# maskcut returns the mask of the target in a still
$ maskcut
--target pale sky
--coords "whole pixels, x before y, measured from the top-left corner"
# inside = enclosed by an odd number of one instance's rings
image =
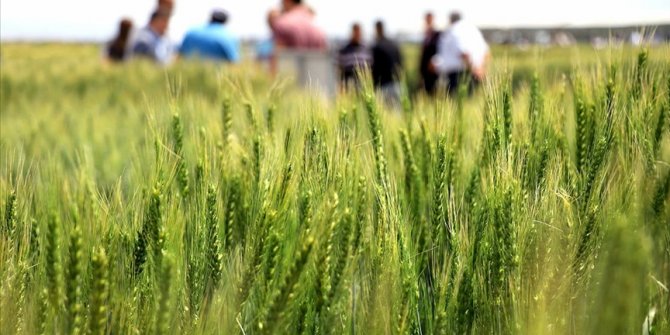
[[[653,23],[670,23],[670,0],[509,0],[505,1],[485,0],[410,0],[304,0],[316,10],[318,23],[331,37],[341,37],[347,34],[351,23],[355,21],[361,22],[366,32],[370,32],[375,19],[383,17],[391,34],[402,32],[413,34],[421,31],[423,14],[429,10],[435,13],[438,25],[444,26],[449,11],[459,9],[466,18],[481,26],[489,27],[602,25],[607,26],[626,24]],[[137,26],[144,26],[157,0],[0,0],[0,40],[28,39],[49,40],[89,40],[104,41],[114,35],[119,19],[124,16],[131,18]],[[224,8],[232,14],[229,24],[231,31],[243,37],[263,37],[269,34],[265,20],[267,10],[280,4],[280,0],[176,0],[175,14],[171,23],[170,36],[179,42],[188,28],[206,22],[213,8]]]

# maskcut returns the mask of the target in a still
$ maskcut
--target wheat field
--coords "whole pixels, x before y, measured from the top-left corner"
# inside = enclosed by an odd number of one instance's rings
[[[96,46],[3,44],[1,49],[0,154],[0,334],[669,334],[670,326],[670,45],[593,50],[588,47],[519,50],[495,47],[492,71],[481,89],[472,97],[409,97],[412,75],[408,72],[401,111],[391,111],[368,84],[333,101],[294,87],[288,77],[270,78],[252,63],[231,67],[182,62],[166,70],[139,61],[119,67],[101,63]]]

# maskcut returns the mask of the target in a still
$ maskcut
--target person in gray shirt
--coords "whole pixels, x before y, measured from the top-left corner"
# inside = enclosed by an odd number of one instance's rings
[[[167,36],[167,30],[169,25],[170,13],[163,10],[157,10],[151,15],[149,24],[138,32],[133,40],[132,47],[132,52],[134,57],[141,57],[150,59],[160,64],[167,65],[172,61],[174,53],[174,47]]]

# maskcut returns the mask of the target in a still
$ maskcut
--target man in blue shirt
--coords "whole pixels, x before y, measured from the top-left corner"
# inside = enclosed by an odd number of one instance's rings
[[[167,36],[167,30],[169,25],[170,15],[167,11],[158,10],[152,14],[148,25],[137,33],[133,40],[132,47],[132,54],[136,57],[143,57],[151,59],[161,64],[165,65],[169,64],[173,57],[174,48],[171,42]]]
[[[215,10],[212,14],[210,23],[202,27],[192,29],[186,34],[180,50],[180,54],[185,57],[196,56],[209,59],[232,62],[238,62],[240,58],[239,51],[239,43],[236,37],[233,36],[225,25],[228,19],[228,14],[220,10]]]

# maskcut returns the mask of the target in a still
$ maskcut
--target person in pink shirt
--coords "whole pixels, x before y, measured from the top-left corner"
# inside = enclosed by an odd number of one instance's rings
[[[314,24],[314,18],[315,14],[313,10],[304,4],[302,0],[282,0],[282,6],[281,10],[272,10],[268,16],[268,22],[273,33],[273,37],[276,47],[288,49],[315,50],[325,50],[327,46],[324,32]]]

